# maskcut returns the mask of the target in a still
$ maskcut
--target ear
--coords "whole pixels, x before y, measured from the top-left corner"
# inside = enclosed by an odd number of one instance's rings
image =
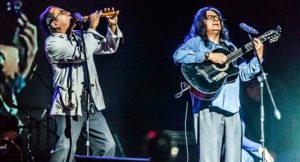
[[[54,21],[52,21],[50,25],[50,27],[54,30],[56,30],[58,27],[57,23]]]

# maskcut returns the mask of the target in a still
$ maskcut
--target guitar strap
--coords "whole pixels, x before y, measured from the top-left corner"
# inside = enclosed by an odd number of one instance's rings
[[[189,83],[183,82],[180,83],[181,91],[175,94],[174,97],[178,99],[179,98],[183,95],[184,92],[191,89],[191,86],[189,85],[187,84]]]

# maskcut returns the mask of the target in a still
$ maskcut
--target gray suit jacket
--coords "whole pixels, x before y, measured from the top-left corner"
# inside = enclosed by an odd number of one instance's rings
[[[82,115],[81,103],[80,97],[83,91],[84,73],[83,65],[84,55],[81,47],[82,41],[78,32],[74,31],[71,37],[61,33],[54,33],[47,38],[45,42],[45,48],[46,54],[53,71],[53,83],[55,91],[54,92],[51,110],[51,115],[68,115],[73,116],[78,115]],[[112,33],[109,27],[105,38],[95,30],[90,28],[84,33],[84,37],[86,45],[87,60],[90,77],[91,87],[91,95],[98,110],[104,109],[105,105],[94,61],[93,55],[110,54],[115,53],[118,47],[120,39],[122,36],[122,32],[117,28],[116,34]]]

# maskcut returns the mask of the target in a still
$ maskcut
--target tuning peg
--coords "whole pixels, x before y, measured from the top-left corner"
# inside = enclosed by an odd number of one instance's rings
[[[11,2],[7,2],[6,4],[7,8],[6,9],[7,11],[11,11],[12,10],[12,6]]]
[[[277,32],[281,33],[282,29],[279,25],[277,25],[276,30]]]

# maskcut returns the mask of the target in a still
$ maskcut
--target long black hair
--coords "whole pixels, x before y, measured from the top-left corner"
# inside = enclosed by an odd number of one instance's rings
[[[203,38],[206,44],[208,42],[208,38],[207,38],[205,25],[204,21],[206,18],[206,12],[208,11],[212,11],[216,13],[219,16],[221,24],[221,28],[220,39],[225,40],[229,40],[229,32],[226,26],[225,26],[223,17],[220,11],[216,8],[210,6],[204,7],[198,10],[194,17],[193,23],[190,30],[189,34],[187,34],[184,40],[184,42],[185,42],[191,38],[197,36],[199,36]]]

